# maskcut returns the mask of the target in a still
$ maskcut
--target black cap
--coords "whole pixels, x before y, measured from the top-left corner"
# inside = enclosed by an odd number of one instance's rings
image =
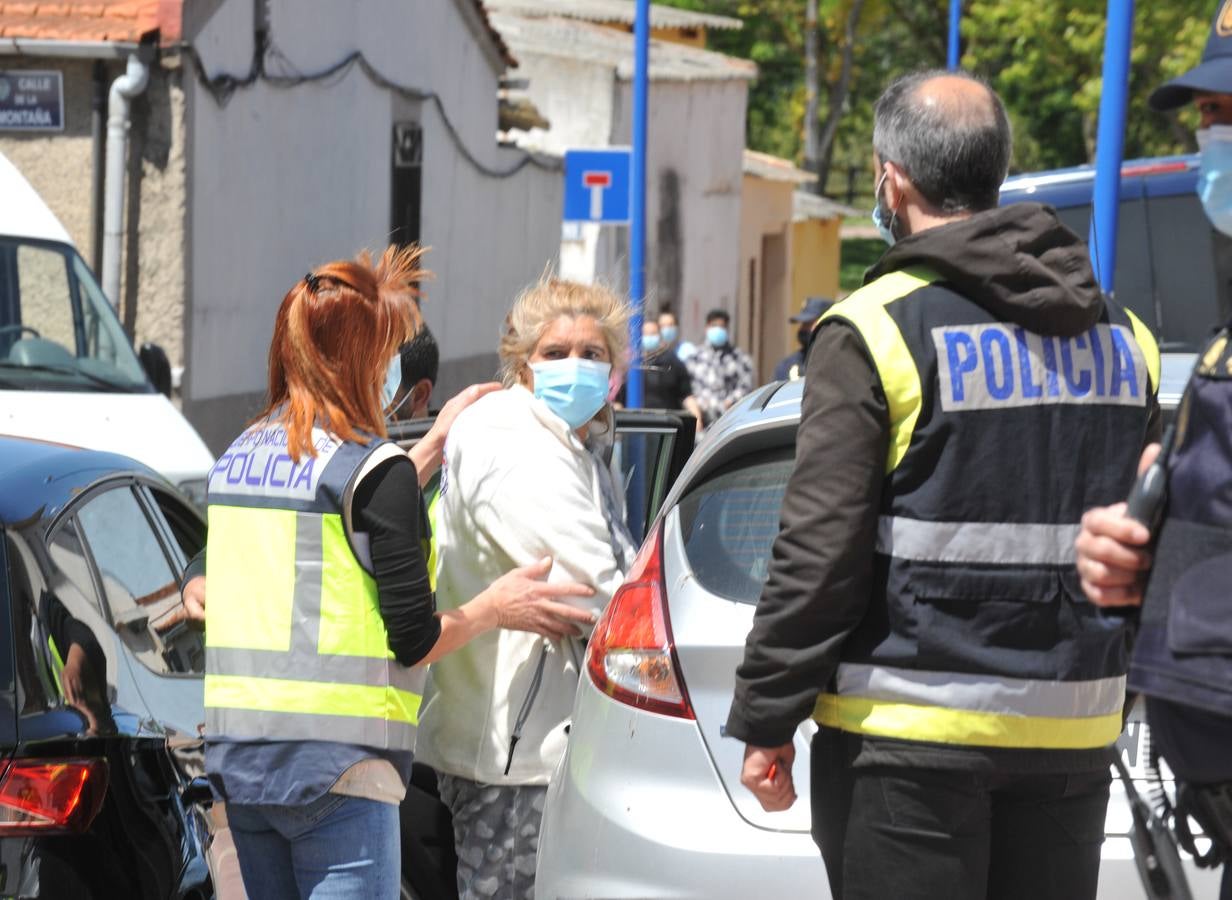
[[[1199,65],[1191,70],[1156,89],[1150,96],[1148,102],[1154,110],[1163,111],[1174,109],[1190,102],[1195,91],[1225,94],[1232,94],[1232,0],[1221,0],[1212,25],[1210,34]]]
[[[799,312],[791,317],[788,321],[800,323],[806,322],[813,323],[833,304],[831,300],[820,297],[812,297],[807,299]]]

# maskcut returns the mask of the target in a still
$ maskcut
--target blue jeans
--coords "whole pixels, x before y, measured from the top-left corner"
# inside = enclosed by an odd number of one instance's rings
[[[400,893],[400,848],[398,806],[389,803],[329,793],[304,806],[227,804],[226,811],[248,897],[254,900],[398,900]]]

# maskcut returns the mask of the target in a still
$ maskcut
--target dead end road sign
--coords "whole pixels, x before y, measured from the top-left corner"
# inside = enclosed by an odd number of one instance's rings
[[[564,220],[613,224],[624,224],[630,222],[630,168],[631,152],[629,148],[606,148],[594,150],[567,150],[564,157],[565,179],[564,204]]]

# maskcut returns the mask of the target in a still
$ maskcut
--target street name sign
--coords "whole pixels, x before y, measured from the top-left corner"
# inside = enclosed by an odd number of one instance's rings
[[[631,152],[629,148],[606,148],[599,150],[567,150],[564,157],[565,179],[564,204],[564,220],[613,224],[629,223],[630,219],[630,170]]]
[[[37,131],[60,131],[64,130],[62,72],[46,70],[9,70],[0,72],[0,130]]]

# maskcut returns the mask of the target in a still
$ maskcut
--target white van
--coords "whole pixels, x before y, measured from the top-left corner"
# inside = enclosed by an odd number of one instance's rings
[[[169,371],[164,353],[154,346],[143,351],[144,368],[91,270],[77,252],[66,230],[18,170],[0,153],[0,434],[31,437],[128,455],[148,465],[180,487],[194,502],[203,503],[205,479],[214,459],[199,435],[152,381],[148,367],[164,390],[169,390]]]

